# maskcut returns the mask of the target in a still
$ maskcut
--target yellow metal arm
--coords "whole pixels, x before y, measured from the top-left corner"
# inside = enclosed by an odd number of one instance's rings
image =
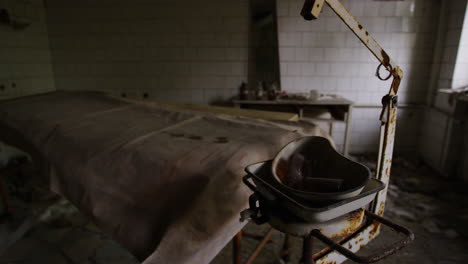
[[[401,80],[403,77],[403,72],[400,68],[369,33],[346,9],[339,0],[305,0],[304,6],[300,14],[307,20],[317,19],[326,3],[361,41],[377,59],[390,73],[389,78],[394,77],[388,94],[385,95],[382,100],[383,105],[382,112],[380,116],[381,125],[380,144],[379,154],[377,164],[377,173],[376,177],[382,181],[388,186],[390,175],[394,145],[396,127],[397,109],[397,94]],[[384,212],[387,188],[379,193],[374,202],[373,209],[375,214],[382,216]],[[363,245],[371,240],[361,243]],[[377,75],[381,80],[385,79]],[[334,255],[332,252],[333,257],[339,257]],[[377,228],[377,235],[379,228]]]
[[[306,0],[303,8],[300,14],[307,20],[312,20],[318,18],[325,4],[326,3],[338,16],[362,42],[378,60],[392,75],[396,79],[401,80],[403,76],[403,73],[401,69],[392,59],[379,44],[358,21],[358,20],[351,15],[339,0]],[[392,86],[393,94],[397,94],[400,81],[396,81]]]

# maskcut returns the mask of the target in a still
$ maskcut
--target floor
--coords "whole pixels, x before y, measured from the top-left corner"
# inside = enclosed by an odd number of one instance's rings
[[[13,216],[0,218],[0,264],[7,263],[15,264],[19,263],[80,264],[102,264],[106,263],[125,264],[134,264],[139,263],[134,257],[103,233],[67,201],[48,192],[36,179],[23,175],[7,176],[7,188],[12,197]],[[395,158],[386,212],[385,216],[413,230],[416,235],[416,241],[397,254],[379,262],[385,264],[421,263],[428,264],[459,264],[468,263],[468,201],[467,185],[457,181],[448,181],[417,161],[410,161],[410,159]],[[281,263],[278,254],[284,235],[276,231],[272,238],[273,243],[268,243],[254,263]],[[372,253],[400,238],[390,230],[383,229],[382,234],[368,247],[363,250],[363,254]],[[232,246],[230,242],[212,262],[212,264],[231,263],[232,255]],[[244,238],[242,248],[243,258],[246,259],[256,246],[257,240]],[[301,252],[301,239],[293,239],[293,249],[291,263],[298,263]],[[250,223],[245,227],[249,232],[261,235],[268,231],[268,225],[258,226]],[[361,156],[355,158],[373,169],[375,164],[371,157]],[[319,250],[319,244],[315,250]]]

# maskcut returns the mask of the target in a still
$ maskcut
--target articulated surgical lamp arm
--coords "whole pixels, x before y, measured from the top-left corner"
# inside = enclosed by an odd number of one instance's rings
[[[380,116],[381,124],[380,146],[377,167],[377,178],[384,182],[388,186],[393,153],[396,124],[397,94],[401,80],[403,77],[403,72],[400,67],[396,64],[384,50],[362,25],[349,13],[339,0],[305,0],[301,15],[307,20],[317,19],[326,3],[361,41],[377,59],[381,64],[377,70],[377,77],[382,80],[386,80],[393,76],[393,79],[389,93],[382,98],[383,108]],[[382,190],[375,201],[373,211],[378,215],[383,216],[386,197],[386,190]],[[390,74],[387,79],[380,76],[379,70],[382,65],[388,70]]]
[[[325,3],[327,4],[360,40],[369,50],[391,74],[395,79],[402,79],[403,75],[402,71],[378,43],[375,39],[371,37],[369,33],[346,9],[339,0],[305,0],[305,3],[301,13],[305,20],[310,20],[317,19],[319,16]],[[392,86],[396,95],[399,87]]]

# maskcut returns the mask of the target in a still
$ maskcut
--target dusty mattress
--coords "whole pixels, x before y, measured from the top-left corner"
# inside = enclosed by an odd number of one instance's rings
[[[328,136],[314,125],[300,123],[274,122],[170,110],[146,103],[138,103],[116,99],[100,93],[86,92],[57,92],[47,94],[0,102],[0,139],[24,149],[48,164],[47,176],[50,181],[51,189],[67,198],[107,233],[146,263],[208,263],[244,225],[239,222],[239,212],[247,206],[249,191],[240,181],[247,165],[272,158],[279,149],[293,139],[306,135]]]

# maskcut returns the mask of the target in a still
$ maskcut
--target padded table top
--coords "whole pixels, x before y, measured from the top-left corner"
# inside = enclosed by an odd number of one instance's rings
[[[280,148],[296,138],[306,135],[328,136],[315,125],[298,122],[274,122],[200,113],[192,111],[177,111],[148,103],[140,103],[114,98],[98,92],[55,92],[47,94],[0,102],[0,139],[17,146],[22,147],[18,142],[23,142],[27,152],[38,152],[50,167],[48,174],[52,190],[64,196],[88,216],[103,230],[146,263],[209,263],[245,223],[239,223],[239,212],[247,207],[247,202],[250,192],[241,182],[245,166],[272,158]]]

